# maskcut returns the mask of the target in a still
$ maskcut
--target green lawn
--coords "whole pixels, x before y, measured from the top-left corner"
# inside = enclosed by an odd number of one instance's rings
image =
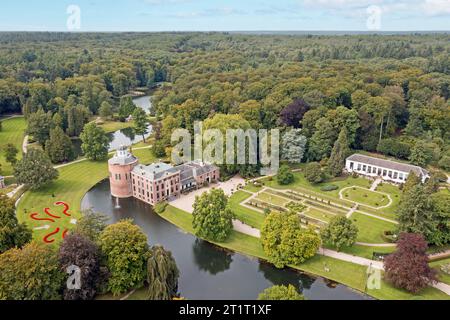
[[[344,248],[341,250],[342,252],[357,256],[362,257],[369,259],[373,259],[373,254],[375,253],[384,254],[388,254],[392,253],[397,249],[394,247],[372,247],[357,245],[355,245],[351,247]]]
[[[244,190],[251,191],[249,192],[256,193],[262,190],[262,187],[258,187],[253,185],[254,184],[247,184],[244,188]]]
[[[372,217],[364,215],[356,211],[351,218],[359,230],[357,240],[358,242],[371,243],[377,244],[386,242],[383,238],[384,231],[395,230],[396,226],[395,224],[382,220]]]
[[[390,194],[391,198],[393,202],[392,203],[389,207],[382,209],[383,213],[392,215],[395,217],[398,206],[401,198],[402,192],[397,186],[391,184],[383,183],[384,184],[378,186],[377,191],[378,191]]]
[[[284,198],[265,192],[263,192],[256,197],[256,199],[273,204],[277,206],[284,206],[291,201],[289,200]]]
[[[261,228],[265,217],[263,213],[256,211],[240,205],[241,202],[251,197],[250,193],[243,191],[237,191],[230,197],[229,202],[230,207],[238,219],[246,224],[259,229]]]
[[[59,169],[60,175],[58,179],[47,186],[38,191],[27,191],[19,203],[17,214],[19,221],[27,223],[31,228],[40,227],[48,223],[44,221],[35,221],[30,218],[30,214],[35,213],[44,214],[44,209],[49,208],[58,212],[59,208],[54,206],[54,202],[63,201],[70,205],[70,212],[75,219],[80,218],[80,211],[81,201],[86,192],[94,186],[98,182],[108,177],[107,162],[105,161],[101,162],[83,161]],[[147,163],[153,160],[150,150],[144,149],[133,152],[143,163]],[[70,217],[58,222],[52,226],[63,228],[72,228],[73,226],[70,222]],[[34,230],[33,235],[34,239],[42,239],[48,232],[48,230]]]
[[[441,270],[441,266],[450,264],[450,258],[445,259],[436,261],[430,263],[430,266],[434,268],[437,272],[439,281],[443,282],[449,285],[450,285],[450,274],[445,273]]]
[[[367,179],[361,178],[345,177],[333,179],[324,183],[316,184],[312,184],[306,180],[302,172],[294,172],[294,181],[292,184],[285,186],[281,185],[277,182],[275,178],[270,181],[270,179],[265,179],[264,182],[266,186],[272,187],[278,189],[295,189],[296,187],[305,188],[314,192],[335,198],[339,200],[339,191],[344,188],[352,186],[358,186],[362,187],[367,188],[371,186],[371,182]],[[340,189],[329,192],[323,191],[322,192],[321,188],[327,185],[336,185]]]
[[[335,215],[331,214],[321,210],[311,207],[309,209],[302,213],[312,218],[315,218],[328,223],[331,219],[335,217]]]
[[[103,124],[99,125],[105,132],[110,133],[118,131],[123,129],[128,128],[133,126],[133,122],[129,122],[111,121],[105,121]]]
[[[19,160],[22,156],[22,146],[26,128],[26,120],[22,117],[15,117],[2,120],[2,129],[0,132],[0,174],[4,176],[12,175],[12,168],[10,164],[6,162],[4,154],[4,148],[8,143],[12,143],[19,151],[17,157]]]
[[[331,258],[317,255],[301,265],[292,267],[299,270],[327,278],[351,287],[362,292],[365,292],[366,276],[367,268],[362,266]],[[265,260],[268,259],[261,246],[259,239],[233,231],[229,239],[225,242],[215,244],[223,247],[238,252]],[[381,289],[368,291],[369,294],[378,299],[402,299],[406,300],[413,299],[450,299],[447,295],[437,289],[431,288],[426,289],[418,295],[413,295],[402,290],[396,289],[382,281]],[[192,215],[168,205],[165,212],[161,216],[170,222],[187,232],[193,233],[192,224]]]
[[[352,187],[343,191],[343,195],[345,199],[370,206],[376,208],[382,207],[388,205],[390,201],[387,195],[376,192],[371,191],[368,189],[356,187]]]

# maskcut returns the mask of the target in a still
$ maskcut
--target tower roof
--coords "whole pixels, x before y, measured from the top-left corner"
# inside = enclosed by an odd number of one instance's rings
[[[108,161],[110,165],[128,165],[136,162],[137,158],[126,148],[128,147],[121,145],[117,150],[114,156]]]

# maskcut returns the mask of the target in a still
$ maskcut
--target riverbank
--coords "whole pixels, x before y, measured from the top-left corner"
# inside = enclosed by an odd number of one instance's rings
[[[360,292],[365,293],[377,299],[388,300],[406,300],[415,299],[438,300],[449,300],[450,297],[438,290],[430,287],[426,289],[419,295],[413,295],[405,291],[397,289],[382,281],[380,290],[369,290],[366,288],[367,278],[367,268],[362,266],[328,257],[317,255],[300,266],[290,266],[290,267],[307,273],[326,278],[345,285],[354,289]],[[234,231],[226,242],[218,243],[213,244],[236,252],[267,261],[268,259],[264,252],[260,243],[259,239]],[[192,216],[188,213],[170,206],[168,206],[160,216],[186,232],[194,234],[192,226]]]

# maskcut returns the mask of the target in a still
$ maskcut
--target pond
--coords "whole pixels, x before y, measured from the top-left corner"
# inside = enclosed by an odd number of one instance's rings
[[[110,140],[109,151],[117,150],[122,145],[126,146],[130,146],[139,142],[143,141],[143,137],[140,135],[136,135],[133,128],[127,128],[108,134]],[[143,109],[144,109],[148,114],[152,106],[151,101],[151,96],[144,96],[134,99],[133,101],[135,105]],[[81,144],[81,139],[73,139],[72,142],[76,156],[77,157],[82,155]],[[147,133],[145,136],[146,140],[151,135],[152,131],[152,125],[149,125],[147,129]]]
[[[135,199],[120,199],[120,208],[116,208],[116,200],[110,196],[109,180],[100,183],[85,195],[82,201],[82,209],[91,208],[108,216],[111,224],[123,219],[131,218],[147,234],[150,245],[161,245],[172,252],[180,271],[179,290],[182,296],[191,300],[255,300],[261,291],[273,285],[285,285],[292,284],[310,300],[362,300],[371,298],[342,285],[336,284],[322,278],[317,278],[289,269],[280,270],[267,263],[236,253],[223,250],[182,231],[153,212],[152,207]]]

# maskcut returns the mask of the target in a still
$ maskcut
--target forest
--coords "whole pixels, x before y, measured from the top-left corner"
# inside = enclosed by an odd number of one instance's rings
[[[153,151],[159,156],[167,155],[171,147],[171,131],[180,127],[192,130],[194,121],[225,127],[231,123],[240,127],[298,129],[309,139],[304,159],[308,161],[325,161],[330,157],[334,144],[345,127],[350,149],[381,153],[425,167],[430,165],[450,171],[450,34],[360,35],[251,35],[216,33],[0,33],[0,114],[23,113],[28,121],[28,133],[44,146],[52,128],[59,126],[70,137],[79,136],[86,124],[104,108],[120,114],[130,102],[123,98],[133,90],[154,90],[153,112],[158,122],[154,127],[156,141]],[[255,171],[249,170],[244,175],[253,175]],[[214,117],[223,113],[228,117]]]

